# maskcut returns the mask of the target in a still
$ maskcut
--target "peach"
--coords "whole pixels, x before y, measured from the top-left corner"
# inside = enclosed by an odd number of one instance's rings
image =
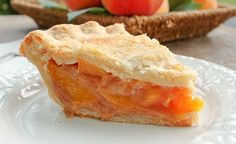
[[[101,0],[66,0],[66,3],[68,7],[72,10],[76,10],[92,7],[97,7],[102,5],[101,2]]]
[[[151,15],[155,13],[160,7],[164,0],[124,0],[102,0],[102,2],[104,6],[111,14],[118,15],[128,15],[126,16],[135,15]]]
[[[164,0],[160,7],[156,12],[157,13],[168,13],[169,11],[169,1],[168,0]]]
[[[203,6],[199,9],[205,10],[206,9],[213,9],[217,8],[217,0],[195,0],[195,2],[200,4]]]

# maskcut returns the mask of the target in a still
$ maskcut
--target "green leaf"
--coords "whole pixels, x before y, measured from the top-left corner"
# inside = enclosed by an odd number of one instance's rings
[[[17,14],[17,12],[12,9],[10,4],[10,0],[1,0],[0,3],[0,15],[15,14]]]
[[[106,14],[107,12],[104,8],[100,7],[91,7],[89,11],[90,13],[99,14]]]
[[[170,11],[171,9],[172,11],[175,7],[183,2],[183,0],[169,0]]]
[[[171,3],[172,1],[171,7],[171,11],[184,11],[193,10],[197,10],[201,8],[201,4],[196,3],[194,0],[170,0]],[[172,2],[176,1],[175,2],[175,3]]]
[[[46,0],[38,0],[41,5],[46,8],[54,9],[63,10],[68,10],[67,6],[59,4],[58,3]]]
[[[100,7],[91,7],[89,8],[83,9],[71,12],[70,12],[67,14],[68,22],[72,21],[73,19],[80,15],[85,14],[83,13],[87,13],[90,12],[88,13],[101,14],[108,14],[106,10],[104,8]]]

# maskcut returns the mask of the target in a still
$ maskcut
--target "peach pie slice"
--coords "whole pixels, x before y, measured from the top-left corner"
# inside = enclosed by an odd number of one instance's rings
[[[22,43],[20,49],[21,53],[37,66],[48,88],[49,94],[63,109],[67,116],[74,116],[95,118],[107,121],[112,121],[133,123],[150,124],[172,126],[192,126],[198,124],[198,112],[203,108],[203,101],[200,97],[193,96],[194,84],[196,77],[196,73],[176,60],[175,55],[170,52],[166,47],[162,45],[155,39],[151,39],[145,35],[133,36],[127,32],[122,24],[115,24],[110,26],[104,27],[95,22],[91,21],[81,25],[65,24],[54,26],[46,31],[37,30],[29,33]]]

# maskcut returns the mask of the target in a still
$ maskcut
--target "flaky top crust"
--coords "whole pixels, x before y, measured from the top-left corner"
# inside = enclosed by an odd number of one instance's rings
[[[132,36],[125,29],[123,24],[116,24],[104,27],[93,21],[91,21],[81,25],[63,24],[54,26],[46,31],[38,30],[29,33],[21,44],[21,52],[31,61],[36,64],[37,64],[32,57],[38,57],[38,59],[46,64],[48,60],[54,60],[58,65],[65,64],[73,64],[78,62],[78,59],[82,59],[110,73],[123,79],[134,79],[153,83],[164,86],[172,86],[193,88],[194,87],[193,83],[196,78],[196,73],[176,60],[175,55],[169,51],[166,47],[162,45],[155,39],[151,39],[145,35]]]

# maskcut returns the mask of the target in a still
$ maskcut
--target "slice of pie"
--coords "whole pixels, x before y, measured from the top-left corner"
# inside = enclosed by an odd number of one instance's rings
[[[95,118],[107,121],[162,125],[171,126],[192,126],[198,124],[198,112],[203,108],[203,101],[200,97],[193,96],[194,84],[196,77],[196,73],[176,60],[175,55],[170,52],[166,47],[162,45],[155,39],[151,39],[145,35],[134,36],[125,31],[123,24],[117,24],[105,27],[101,26],[96,22],[91,21],[81,25],[65,24],[54,26],[46,31],[37,30],[29,33],[21,44],[20,52],[25,56],[38,68],[48,88],[49,94],[63,109],[67,116],[74,116]]]

